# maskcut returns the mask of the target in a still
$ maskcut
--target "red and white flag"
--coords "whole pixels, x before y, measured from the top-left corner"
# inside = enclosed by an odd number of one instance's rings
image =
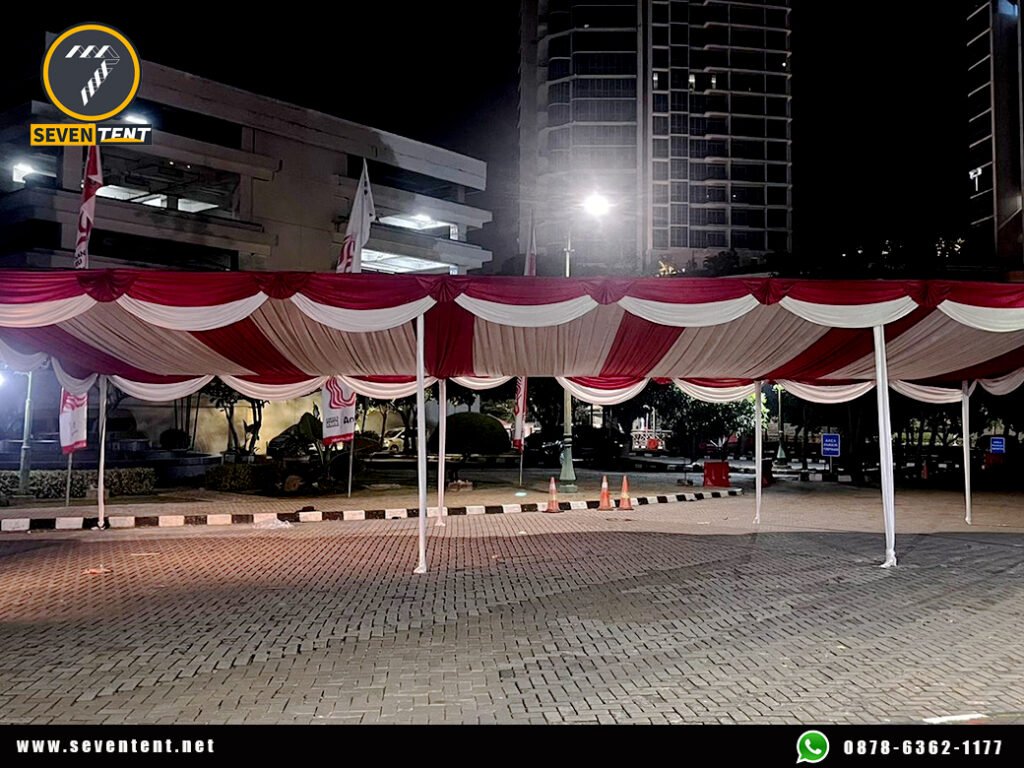
[[[323,443],[327,446],[343,442],[353,441],[356,420],[355,413],[355,404],[356,396],[354,391],[342,383],[335,377],[330,377],[322,389],[321,411],[323,432]]]
[[[75,269],[87,269],[89,265],[89,243],[95,217],[96,193],[103,185],[99,146],[89,146],[83,177],[82,193],[74,260]],[[73,395],[62,388],[59,415],[59,435],[62,452],[66,455],[86,447],[87,443],[88,394]]]
[[[514,428],[513,447],[521,453],[524,449],[525,418],[527,411],[527,377],[522,376],[517,379],[516,393],[514,409],[515,424]],[[524,270],[524,276],[536,276],[537,251],[535,226],[531,220],[531,228],[530,239],[526,256]]]
[[[97,192],[103,185],[99,146],[88,146],[88,152],[83,183],[74,260],[75,269],[87,269],[89,265],[89,242],[94,223]]]
[[[65,455],[86,447],[87,441],[87,395],[74,395],[62,389],[59,416],[59,434],[62,451]]]
[[[340,273],[361,273],[361,261],[362,249],[370,237],[371,225],[376,216],[372,193],[369,181],[366,161],[364,160],[362,171],[354,198],[336,271]]]

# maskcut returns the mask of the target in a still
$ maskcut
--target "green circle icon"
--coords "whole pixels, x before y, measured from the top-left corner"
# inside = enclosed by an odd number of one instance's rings
[[[826,736],[822,732],[814,730],[809,730],[800,735],[797,744],[797,750],[798,756],[797,763],[817,763],[825,759],[829,751],[829,742]]]

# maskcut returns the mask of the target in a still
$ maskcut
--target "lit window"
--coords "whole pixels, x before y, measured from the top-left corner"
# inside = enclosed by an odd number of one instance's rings
[[[694,90],[696,86],[696,78],[695,74],[690,73],[688,79],[689,87]]]

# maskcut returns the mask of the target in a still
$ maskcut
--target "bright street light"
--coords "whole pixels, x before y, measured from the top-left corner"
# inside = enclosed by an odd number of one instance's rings
[[[589,195],[583,202],[583,208],[586,213],[595,217],[601,217],[607,214],[611,208],[611,204],[606,196],[596,192]]]

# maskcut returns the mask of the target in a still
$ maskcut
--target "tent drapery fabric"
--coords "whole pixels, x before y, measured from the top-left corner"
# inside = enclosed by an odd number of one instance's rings
[[[425,317],[425,381],[440,378],[486,379],[528,375],[600,380],[684,379],[697,388],[752,387],[752,381],[786,380],[800,385],[839,386],[874,381],[871,327],[885,324],[889,378],[922,386],[958,386],[962,380],[979,380],[989,392],[1020,384],[1024,367],[1024,286],[943,281],[814,281],[767,278],[657,279],[415,276],[278,273],[189,273],[131,270],[80,270],[43,272],[8,271],[0,291],[0,356],[14,369],[38,368],[41,355],[60,361],[66,374],[83,381],[94,372],[141,384],[173,384],[214,374],[271,387],[268,396],[283,397],[327,375],[415,377],[415,318]]]
[[[871,391],[875,386],[874,382],[861,382],[844,385],[813,385],[787,380],[779,380],[778,383],[782,385],[785,390],[799,398],[811,402],[825,404],[835,404],[849,402],[858,398]]]
[[[636,396],[645,389],[648,383],[648,379],[641,379],[622,388],[604,389],[597,387],[590,387],[570,378],[556,377],[558,382],[563,388],[568,390],[573,397],[589,404],[605,406],[620,404],[629,400]]]

